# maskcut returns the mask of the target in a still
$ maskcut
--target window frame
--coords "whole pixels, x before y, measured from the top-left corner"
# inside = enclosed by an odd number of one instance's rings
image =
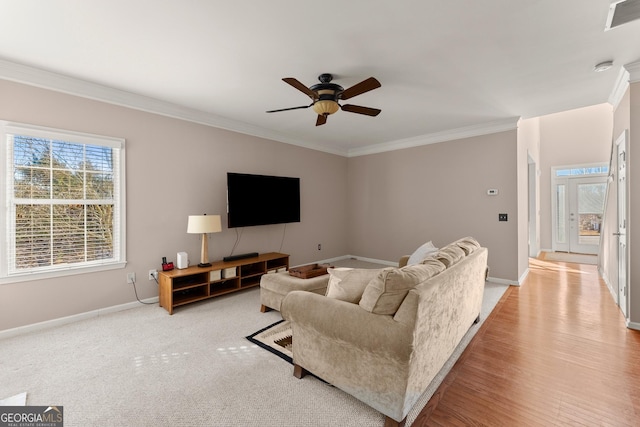
[[[125,178],[126,162],[125,139],[19,123],[0,121],[0,160],[4,163],[6,171],[0,175],[0,285],[10,283],[67,276],[123,268],[126,264],[126,183]],[[14,160],[10,155],[8,136],[13,134],[48,139],[57,140],[86,145],[95,145],[116,148],[118,153],[117,170],[113,171],[118,180],[117,188],[114,188],[114,241],[118,246],[114,247],[115,259],[77,263],[60,266],[52,266],[35,271],[31,270],[13,273],[9,272],[9,254],[11,242],[11,235],[14,225],[12,221],[10,199],[8,192],[10,184],[13,180]]]

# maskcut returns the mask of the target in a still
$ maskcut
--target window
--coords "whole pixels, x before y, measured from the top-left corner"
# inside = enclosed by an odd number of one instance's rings
[[[580,176],[599,175],[607,174],[609,169],[607,165],[601,165],[599,166],[584,167],[566,168],[554,168],[555,176],[560,177]]]
[[[122,267],[125,260],[124,219],[124,140],[32,126],[3,123],[2,157],[7,166],[2,187],[2,236],[0,278],[3,283]]]

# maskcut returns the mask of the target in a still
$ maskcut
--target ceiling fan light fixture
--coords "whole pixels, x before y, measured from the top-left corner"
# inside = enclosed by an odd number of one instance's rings
[[[312,104],[267,111],[269,113],[307,108],[311,107],[317,115],[316,122],[316,126],[324,125],[327,121],[327,117],[335,113],[339,110],[375,117],[382,111],[379,109],[348,104],[340,105],[338,101],[349,99],[377,88],[381,87],[380,82],[372,76],[352,86],[345,90],[342,86],[332,83],[333,75],[326,73],[319,76],[320,83],[308,87],[293,77],[288,77],[281,79],[286,83],[308,96],[312,100]]]
[[[319,115],[329,115],[333,114],[339,110],[339,105],[336,101],[332,100],[317,100],[313,105],[313,110]]]

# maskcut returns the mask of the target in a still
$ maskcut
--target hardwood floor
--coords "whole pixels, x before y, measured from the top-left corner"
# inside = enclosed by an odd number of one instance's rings
[[[640,426],[640,331],[626,329],[622,315],[594,266],[531,259],[529,276],[520,287],[510,287],[434,395],[414,422],[412,427],[431,426],[564,426],[570,425],[591,426]]]

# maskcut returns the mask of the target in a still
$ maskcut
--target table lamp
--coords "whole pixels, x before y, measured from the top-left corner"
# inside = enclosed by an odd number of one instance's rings
[[[188,218],[188,222],[187,233],[196,234],[202,234],[201,260],[197,267],[204,267],[211,266],[208,255],[208,248],[207,233],[221,232],[221,220],[220,215],[205,215],[190,215]]]

